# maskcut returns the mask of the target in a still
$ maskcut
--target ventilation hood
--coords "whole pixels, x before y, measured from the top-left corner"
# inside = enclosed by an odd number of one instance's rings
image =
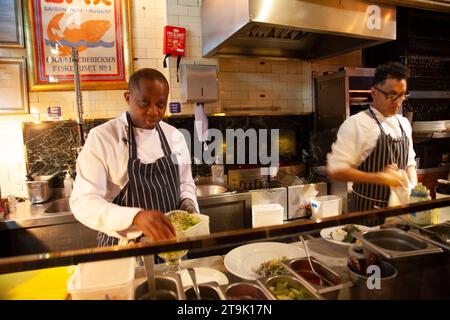
[[[354,50],[368,47],[396,39],[396,10],[394,6],[376,4],[372,2],[357,0],[203,0],[202,15],[203,57],[224,56],[251,56],[281,58],[294,58],[306,60],[313,60],[337,55]]]

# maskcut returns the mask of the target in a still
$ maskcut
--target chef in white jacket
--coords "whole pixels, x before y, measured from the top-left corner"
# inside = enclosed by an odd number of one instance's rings
[[[165,122],[161,121],[166,111],[169,89],[167,79],[157,70],[145,68],[135,72],[129,79],[129,89],[124,95],[129,108],[119,117],[92,129],[77,160],[77,175],[70,201],[70,207],[76,218],[86,226],[99,231],[97,239],[98,246],[108,246],[127,243],[131,241],[138,241],[141,236],[145,235],[156,241],[175,237],[174,227],[163,214],[172,210],[181,209],[192,213],[199,211],[196,196],[196,189],[192,176],[190,164],[190,156],[184,137],[180,131]]]
[[[373,103],[369,109],[358,113],[346,119],[338,131],[337,138],[327,159],[327,166],[329,174],[333,179],[353,182],[353,210],[358,211],[370,210],[387,206],[390,194],[390,189],[404,187],[409,183],[410,187],[417,184],[417,177],[411,125],[405,117],[397,114],[400,107],[407,96],[407,80],[409,73],[409,68],[398,63],[390,62],[377,67],[371,92]]]

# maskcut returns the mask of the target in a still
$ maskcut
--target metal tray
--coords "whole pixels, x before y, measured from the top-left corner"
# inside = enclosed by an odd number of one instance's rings
[[[389,229],[374,230],[363,232],[357,232],[353,233],[354,237],[361,241],[366,248],[379,254],[388,259],[392,260],[412,257],[421,255],[439,253],[444,251],[442,249],[428,242],[423,240],[423,238],[411,232],[406,232],[402,230],[394,228],[387,228]]]
[[[287,281],[289,286],[293,287],[299,290],[308,292],[310,297],[306,299],[301,300],[326,300],[323,296],[315,292],[311,287],[306,285],[296,277],[289,275],[285,274],[283,275],[279,275],[263,278],[256,280],[257,282],[266,293],[267,295],[271,297],[271,300],[278,300],[275,295],[270,289],[269,287],[277,281]]]
[[[318,284],[312,282],[305,277],[300,274],[296,271],[298,267],[300,267],[305,270],[311,271],[309,264],[308,258],[300,258],[281,262],[286,270],[287,269],[291,274],[302,282],[306,286],[311,290],[315,292],[319,295],[332,292],[336,292],[336,296],[339,290],[351,287],[354,284],[350,281],[344,282],[341,276],[333,270],[318,260],[311,256],[311,260],[315,271],[321,275],[326,281],[322,281]],[[315,276],[311,273],[314,278]]]

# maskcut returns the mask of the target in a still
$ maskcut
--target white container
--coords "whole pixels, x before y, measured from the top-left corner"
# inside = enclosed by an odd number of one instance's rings
[[[343,198],[335,195],[329,195],[325,196],[315,197],[311,199],[311,205],[312,215],[315,219],[319,219],[337,216],[342,214],[342,206]]]
[[[107,299],[116,300],[134,300],[134,285],[133,287],[135,272],[135,257],[101,261],[97,262],[79,263],[75,272],[68,280],[68,291],[71,295],[72,300],[103,300]]]
[[[181,231],[177,231],[177,236],[181,238],[190,237],[200,236],[205,235],[209,235],[210,233],[209,220],[209,216],[201,214],[195,214],[200,220],[200,222],[193,226],[185,230]],[[186,211],[178,210],[172,210],[174,211],[167,212],[166,215],[168,218],[172,214],[178,211],[180,211],[184,212]]]
[[[277,203],[270,204],[252,205],[252,224],[253,228],[273,225],[283,224],[283,219],[284,207]]]

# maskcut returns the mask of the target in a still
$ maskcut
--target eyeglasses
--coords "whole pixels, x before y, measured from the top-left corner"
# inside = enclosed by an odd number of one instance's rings
[[[383,94],[386,98],[387,99],[391,101],[392,102],[396,102],[399,98],[403,102],[409,98],[410,94],[404,93],[397,95],[388,95],[387,93],[376,87],[373,87],[377,90]]]

